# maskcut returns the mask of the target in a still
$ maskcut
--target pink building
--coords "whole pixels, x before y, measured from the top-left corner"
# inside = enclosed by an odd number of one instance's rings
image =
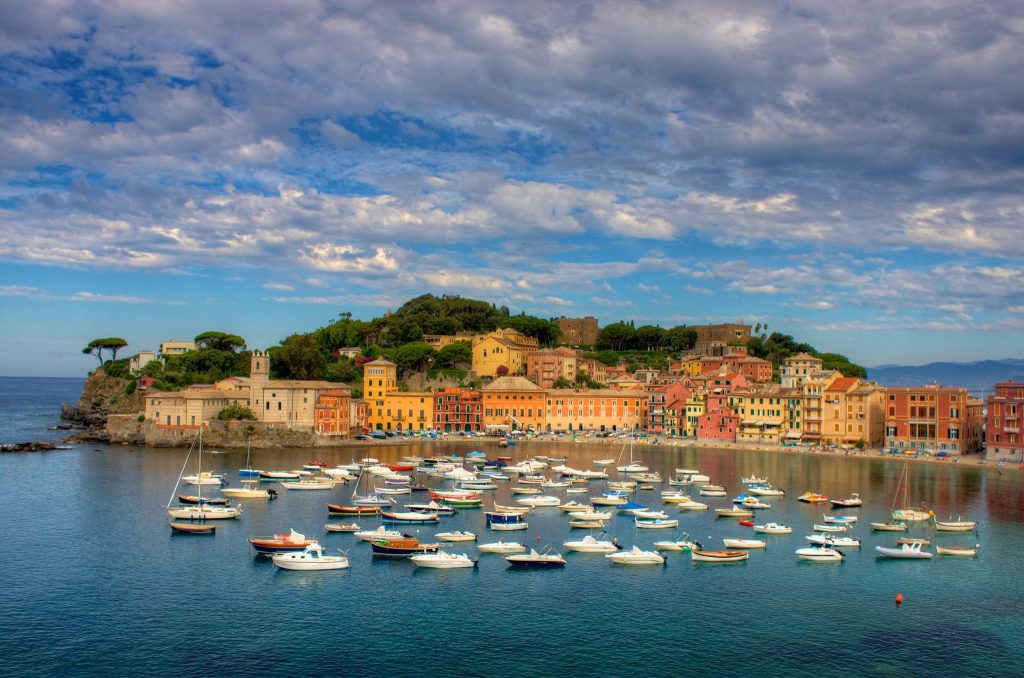
[[[995,393],[987,398],[986,441],[986,458],[1001,461],[1007,461],[1015,463],[1024,463],[1024,439],[1021,435],[1021,419],[1024,414],[1024,383],[1017,383],[1010,380],[995,384]]]
[[[721,440],[735,442],[739,418],[729,407],[712,411],[698,417],[697,422],[697,438],[707,440]]]

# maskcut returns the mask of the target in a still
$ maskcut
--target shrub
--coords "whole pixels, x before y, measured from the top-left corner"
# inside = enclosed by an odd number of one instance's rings
[[[256,418],[252,412],[248,407],[233,403],[222,409],[218,414],[218,419],[223,420],[255,420]]]

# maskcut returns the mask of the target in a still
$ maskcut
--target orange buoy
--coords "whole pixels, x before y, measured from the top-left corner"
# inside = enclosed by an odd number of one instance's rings
[[[895,600],[896,606],[900,606],[903,602],[903,598],[902,593],[897,593]]]

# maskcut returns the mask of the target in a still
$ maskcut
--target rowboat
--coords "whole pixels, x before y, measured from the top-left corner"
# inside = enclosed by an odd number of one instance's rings
[[[195,495],[178,495],[178,500],[180,504],[189,505],[200,505],[225,506],[229,504],[229,499],[225,498],[205,498]]]
[[[473,568],[477,566],[478,561],[471,559],[465,554],[452,554],[442,551],[437,552],[413,555],[408,559],[418,567],[437,569],[446,569]]]
[[[798,549],[794,552],[800,560],[815,562],[839,562],[843,560],[845,556],[839,551],[828,547],[816,546],[814,547],[807,547]]]
[[[753,517],[753,510],[739,507],[730,507],[728,508],[723,508],[715,509],[716,517]]]
[[[724,538],[723,543],[724,547],[730,549],[762,549],[766,548],[766,542],[761,540],[740,539],[732,538]]]
[[[500,531],[509,531],[526,530],[529,526],[528,522],[522,521],[518,522],[509,522],[505,523],[495,522],[488,522],[488,527],[493,530]]]
[[[334,485],[333,481],[318,481],[310,479],[304,479],[297,482],[284,481],[279,484],[289,490],[328,490],[333,489]]]
[[[912,544],[902,544],[897,548],[893,548],[880,546],[876,546],[877,557],[884,557],[900,559],[930,559],[935,556],[930,552],[922,550],[922,545],[919,541]]]
[[[767,523],[763,525],[754,525],[754,533],[775,534],[792,534],[792,528],[784,525],[771,522],[773,523]]]
[[[612,512],[584,511],[573,511],[568,514],[569,518],[577,520],[609,520],[612,516]]]
[[[700,496],[717,497],[723,497],[728,495],[724,489],[718,490],[710,490],[706,488],[702,488],[698,491]]]
[[[824,522],[828,524],[852,524],[858,522],[858,516],[844,515],[837,516],[824,514],[823,517]]]
[[[405,510],[428,513],[434,513],[438,515],[453,515],[458,511],[453,507],[449,506],[432,501],[427,503],[409,504],[404,505]]]
[[[647,520],[638,518],[634,518],[635,528],[652,529],[665,529],[678,527],[678,520],[674,519],[661,519]]]
[[[216,526],[203,523],[186,523],[167,521],[174,533],[202,535],[211,535],[215,534]]]
[[[679,492],[663,492],[661,498],[665,504],[676,504],[690,502],[691,498],[690,496]]]
[[[685,502],[680,502],[674,505],[680,510],[706,510],[708,507],[708,505],[700,502],[690,501]]]
[[[950,532],[966,532],[975,530],[977,526],[977,521],[964,521],[960,520],[952,521],[940,521],[933,518],[934,525],[937,531]]]
[[[371,541],[375,539],[390,538],[398,538],[408,536],[399,531],[380,526],[374,530],[357,531],[354,536],[359,540],[366,541]]]
[[[896,539],[896,544],[907,544],[920,543],[924,546],[928,546],[931,544],[931,540],[928,538],[923,538],[904,536]]]
[[[477,508],[482,506],[482,498],[478,496],[474,497],[452,498],[443,499],[443,502],[448,505],[458,508]]]
[[[849,526],[841,524],[814,524],[813,529],[818,532],[827,532],[831,533],[840,532],[845,532]]]
[[[863,502],[858,493],[852,493],[849,498],[837,499],[832,499],[831,502],[834,508],[852,508],[861,506]]]
[[[749,557],[749,553],[746,550],[734,551],[705,551],[701,549],[691,549],[691,559],[696,562],[709,562],[716,563],[746,561]]]
[[[253,537],[249,539],[249,543],[258,553],[265,554],[300,551],[316,541],[312,539],[306,539],[305,536],[292,529],[289,533],[275,534],[269,537]]]
[[[570,520],[568,524],[570,528],[587,529],[603,529],[605,525],[604,521],[600,520]]]
[[[559,505],[559,509],[564,512],[572,512],[589,511],[593,510],[593,506],[589,504],[573,501],[572,501]]]
[[[318,571],[347,569],[351,566],[349,560],[345,555],[335,556],[325,556],[319,543],[313,542],[300,552],[275,553],[272,557],[273,564],[278,568],[295,571]]]
[[[645,551],[636,546],[631,549],[607,554],[605,557],[613,563],[624,565],[663,565],[666,558],[656,551]]]
[[[325,530],[332,532],[352,533],[357,532],[361,529],[359,525],[355,523],[329,523],[324,525]]]
[[[561,568],[565,566],[566,562],[564,558],[559,554],[543,554],[539,553],[535,550],[531,549],[528,554],[518,554],[507,556],[505,559],[509,564],[511,568],[520,569],[542,569]]]
[[[439,544],[424,544],[414,537],[403,536],[398,538],[378,538],[370,541],[373,556],[394,557],[406,557],[419,554],[436,552],[439,548]]]
[[[516,500],[516,503],[521,505],[533,507],[556,507],[560,505],[561,501],[558,497],[552,496],[528,496]]]
[[[641,510],[637,510],[632,513],[634,517],[646,520],[668,519],[669,515],[661,511]]]
[[[529,507],[521,506],[516,506],[500,505],[495,502],[493,505],[495,512],[527,514],[530,511]]]
[[[500,540],[496,542],[484,544],[480,544],[476,547],[480,552],[495,553],[520,553],[525,551],[526,547],[522,544],[515,542],[504,542]]]
[[[376,494],[389,495],[398,495],[411,494],[412,490],[411,487],[403,486],[394,486],[390,487],[374,487],[374,491]]]
[[[380,507],[376,506],[357,506],[343,505],[327,504],[329,515],[334,516],[370,516],[380,514]]]
[[[902,522],[890,521],[884,522],[874,522],[870,523],[871,527],[873,531],[893,531],[904,532],[908,529],[906,524]]]
[[[739,519],[738,523],[739,525],[749,527],[753,527],[755,523],[752,518]]]
[[[513,494],[526,495],[534,495],[541,494],[542,490],[538,487],[531,487],[515,486],[510,488],[510,490]]]
[[[298,472],[286,471],[264,471],[259,473],[260,479],[264,481],[297,480],[301,477]]]
[[[435,538],[440,541],[451,542],[475,541],[477,536],[473,533],[464,531],[453,531],[451,532],[444,532],[435,534]]]
[[[936,551],[938,555],[965,556],[976,556],[980,546],[976,544],[972,547],[968,546],[936,546]]]

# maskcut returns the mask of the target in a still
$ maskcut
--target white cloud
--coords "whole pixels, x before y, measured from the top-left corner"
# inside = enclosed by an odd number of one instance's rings
[[[294,286],[288,284],[275,282],[266,282],[262,287],[269,290],[282,291],[294,291]]]

